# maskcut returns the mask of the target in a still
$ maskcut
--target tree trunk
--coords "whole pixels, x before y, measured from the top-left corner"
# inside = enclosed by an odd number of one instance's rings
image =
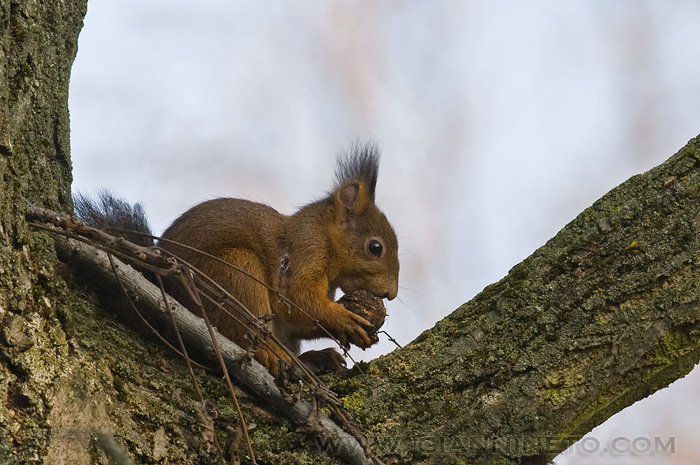
[[[666,163],[644,175],[635,177],[605,196],[500,281],[487,289],[404,348],[370,363],[365,375],[336,383],[345,400],[374,441],[377,455],[403,463],[538,463],[550,458],[614,413],[687,373],[700,357],[698,321],[700,241],[700,140],[695,139]],[[138,462],[220,463],[213,439],[203,424],[214,422],[223,448],[226,428],[239,422],[220,378],[197,371],[205,395],[218,409],[203,413],[184,364],[160,347],[114,321],[56,259],[52,240],[24,222],[24,199],[57,210],[71,209],[67,102],[69,74],[86,5],[84,0],[36,3],[0,1],[2,25],[0,99],[0,421],[0,463],[92,464],[110,462],[94,438],[99,432],[111,433]],[[320,452],[303,434],[289,432],[290,424],[261,410],[257,400],[242,393],[258,463],[294,464],[339,463]]]
[[[22,196],[47,206],[64,209],[70,206],[71,167],[69,158],[68,87],[70,68],[76,52],[76,42],[86,8],[84,0],[36,3],[0,0],[0,156],[0,337],[0,463],[39,461],[47,452],[50,433],[47,422],[52,415],[50,389],[64,392],[67,379],[64,374],[70,368],[69,347],[59,313],[67,304],[67,296],[60,285],[56,286],[53,266],[55,259],[52,241],[42,234],[37,234],[25,223]]]

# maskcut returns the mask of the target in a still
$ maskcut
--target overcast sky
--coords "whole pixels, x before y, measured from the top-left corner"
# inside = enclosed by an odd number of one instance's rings
[[[91,0],[73,71],[70,96],[74,189],[89,192],[106,186],[130,201],[143,201],[157,234],[189,206],[216,196],[235,196],[265,202],[286,213],[322,195],[331,184],[335,158],[352,140],[376,139],[383,151],[378,188],[378,203],[393,223],[400,239],[401,279],[400,301],[390,302],[386,330],[405,344],[523,260],[590,204],[617,184],[664,161],[700,131],[700,3],[695,1],[498,1],[323,1],[272,2]],[[598,432],[602,444],[617,436],[677,436],[677,451],[665,463],[696,463],[700,455],[690,447],[700,424],[700,373],[612,418]],[[579,453],[562,455],[558,463],[597,463],[599,455]],[[622,454],[616,463],[653,463],[653,457]],[[393,348],[384,342],[357,356],[368,359]]]

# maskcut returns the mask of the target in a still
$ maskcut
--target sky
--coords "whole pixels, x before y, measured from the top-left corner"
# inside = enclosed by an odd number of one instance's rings
[[[319,197],[331,186],[336,156],[355,140],[375,140],[383,150],[376,199],[399,235],[401,268],[399,299],[388,303],[387,331],[404,345],[484,288],[502,277],[594,201],[619,183],[664,161],[700,132],[700,3],[693,1],[618,0],[517,2],[461,1],[270,1],[96,0],[90,2],[72,74],[70,97],[74,190],[90,193],[105,186],[131,202],[142,201],[157,234],[182,212],[203,200],[227,195],[268,203],[286,214]],[[677,437],[677,452],[663,459],[670,464],[696,463],[700,455],[691,445],[700,423],[700,374],[696,369],[689,377],[622,412],[594,431],[602,445],[617,437]],[[590,464],[612,457],[579,451],[560,455],[557,464]],[[659,457],[629,453],[614,457],[616,463],[651,463]],[[391,342],[385,341],[353,356],[369,359],[393,349]]]

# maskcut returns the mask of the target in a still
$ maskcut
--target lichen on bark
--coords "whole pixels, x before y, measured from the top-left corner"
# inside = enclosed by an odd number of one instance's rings
[[[359,415],[375,439],[379,456],[397,456],[400,463],[544,463],[611,415],[689,372],[700,359],[700,266],[700,138],[696,138],[665,163],[644,174],[635,176],[597,201],[527,259],[513,268],[505,278],[489,287],[405,347],[370,363],[369,373],[354,384],[363,401]]]

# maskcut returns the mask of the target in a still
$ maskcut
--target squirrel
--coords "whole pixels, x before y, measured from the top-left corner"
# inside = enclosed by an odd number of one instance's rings
[[[372,342],[367,332],[370,323],[333,300],[338,287],[345,293],[362,289],[379,298],[393,299],[397,296],[399,267],[397,237],[387,218],[375,204],[375,190],[378,173],[379,154],[375,144],[353,145],[346,155],[338,159],[335,186],[325,197],[302,207],[294,214],[287,216],[264,204],[236,198],[217,198],[196,205],[178,217],[163,234],[158,247],[177,256],[210,277],[235,297],[257,317],[266,318],[272,331],[285,346],[298,355],[302,340],[327,337],[326,329],[345,346],[351,343],[362,348],[369,347]],[[75,196],[75,210],[80,219],[95,227],[130,228],[150,235],[148,224],[139,203],[132,207],[102,191],[101,207],[83,196]],[[250,344],[245,336],[247,329],[212,303],[203,302],[211,323],[225,336],[245,348]],[[319,351],[309,351],[299,357],[304,363],[328,370],[338,370],[345,362],[338,352],[330,348]],[[262,344],[256,349],[255,358],[273,374],[278,373],[278,358],[289,362],[287,356],[270,341],[271,349]],[[173,279],[165,282],[167,292],[194,312],[198,313],[189,295],[180,283]],[[269,289],[237,270],[193,249],[205,252],[240,268],[268,285]],[[294,304],[290,305],[278,297],[278,292]],[[297,306],[309,315],[304,315]]]

